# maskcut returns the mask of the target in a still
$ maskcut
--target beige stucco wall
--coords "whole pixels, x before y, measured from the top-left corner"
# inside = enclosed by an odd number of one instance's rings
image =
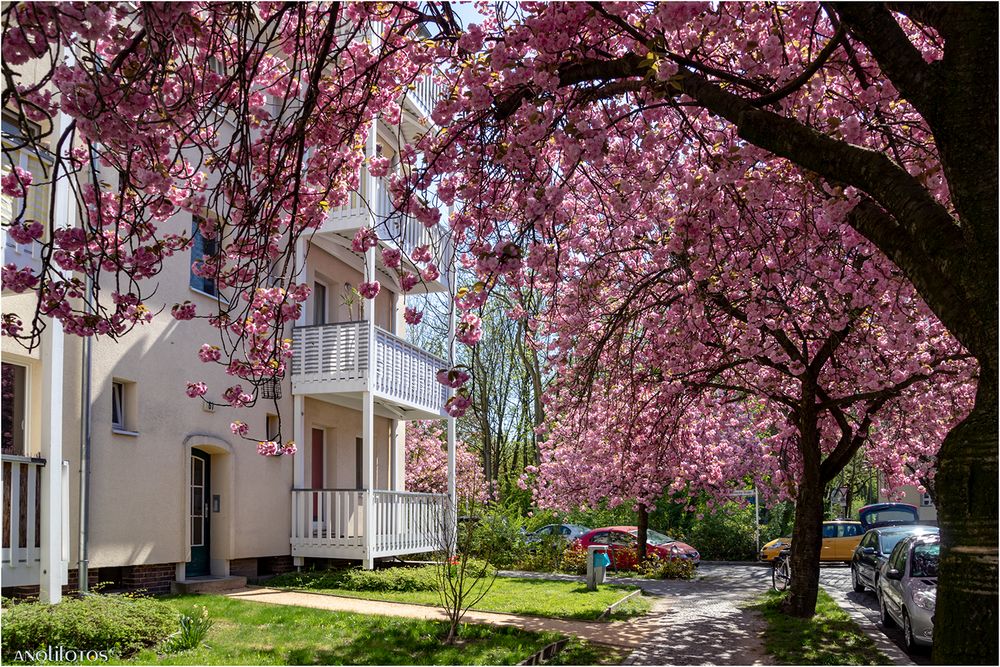
[[[305,412],[304,425],[307,445],[300,450],[306,453],[305,476],[306,485],[311,487],[313,470],[311,456],[312,429],[324,430],[325,454],[324,487],[334,489],[355,489],[357,481],[357,470],[360,464],[356,456],[356,439],[361,437],[362,413],[356,410],[307,397],[304,402]],[[374,443],[375,487],[379,489],[397,489],[395,475],[399,462],[394,460],[393,451],[390,446],[391,420],[380,417],[374,417]],[[403,424],[398,422],[397,429],[402,430]]]
[[[315,245],[310,244],[307,251],[306,272],[308,283],[311,288],[318,281],[327,286],[327,322],[344,322],[367,318],[367,309],[371,304],[362,298],[351,306],[345,305],[345,285],[356,287],[365,280],[360,265],[352,266]],[[376,317],[376,325],[394,333],[402,331],[402,321],[397,312],[398,296],[384,285],[375,300],[374,309]],[[315,294],[306,302],[306,324],[313,324],[315,320],[315,303],[316,299]]]

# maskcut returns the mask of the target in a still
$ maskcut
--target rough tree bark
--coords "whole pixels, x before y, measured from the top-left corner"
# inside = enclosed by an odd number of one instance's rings
[[[640,505],[638,510],[637,527],[637,558],[639,562],[645,561],[647,555],[648,525],[648,510],[645,506]]]

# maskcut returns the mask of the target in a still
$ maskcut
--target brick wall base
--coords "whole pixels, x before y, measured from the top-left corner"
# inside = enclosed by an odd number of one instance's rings
[[[170,592],[171,583],[175,580],[176,566],[172,563],[159,564],[136,565],[122,568],[122,587],[129,590],[143,589],[150,594],[166,594]]]

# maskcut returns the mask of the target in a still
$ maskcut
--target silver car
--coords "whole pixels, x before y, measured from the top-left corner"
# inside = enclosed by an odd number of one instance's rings
[[[930,646],[932,642],[940,547],[940,535],[913,535],[902,540],[897,544],[884,564],[876,588],[879,603],[881,622],[886,626],[898,625],[902,627],[907,648],[911,650],[919,646]]]

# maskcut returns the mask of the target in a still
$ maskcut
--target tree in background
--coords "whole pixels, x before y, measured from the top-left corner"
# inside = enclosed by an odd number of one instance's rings
[[[433,421],[419,421],[408,424],[405,439],[405,488],[409,491],[429,493],[447,493],[447,445],[443,430]],[[457,439],[456,444],[456,491],[460,503],[484,503],[490,498],[478,457],[471,451],[463,440]]]

